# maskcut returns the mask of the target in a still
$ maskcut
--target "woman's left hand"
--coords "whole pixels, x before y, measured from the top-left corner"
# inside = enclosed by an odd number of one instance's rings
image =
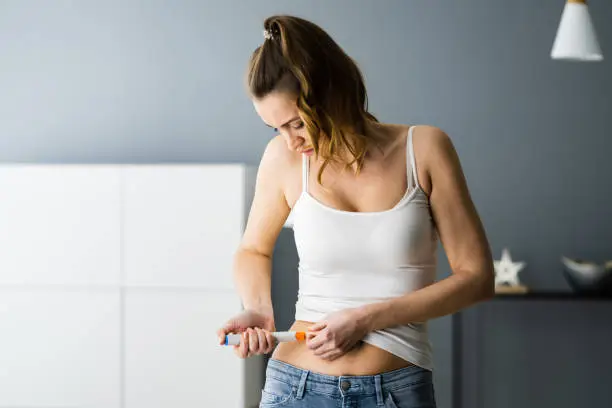
[[[351,308],[332,313],[323,320],[309,327],[307,334],[307,345],[315,354],[323,359],[331,361],[343,355],[359,342],[368,332],[364,314],[361,310],[355,308]]]

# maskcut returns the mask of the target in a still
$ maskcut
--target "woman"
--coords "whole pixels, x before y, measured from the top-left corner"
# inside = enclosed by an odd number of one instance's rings
[[[254,199],[242,242],[235,256],[235,281],[245,309],[218,331],[220,343],[227,333],[242,332],[242,343],[234,348],[241,358],[274,351],[268,365],[260,407],[436,407],[432,381],[432,360],[426,321],[449,314],[493,296],[493,266],[487,239],[471,199],[454,147],[446,134],[435,127],[380,123],[367,109],[366,89],[359,68],[319,26],[292,16],[272,16],[264,22],[264,41],[251,58],[246,82],[255,108],[263,122],[279,133],[266,147],[258,172]],[[270,334],[275,328],[271,298],[271,259],[275,242],[291,210],[299,259],[300,288],[292,330],[308,332],[307,341],[276,344]],[[437,238],[441,241],[453,272],[451,277],[435,282]]]

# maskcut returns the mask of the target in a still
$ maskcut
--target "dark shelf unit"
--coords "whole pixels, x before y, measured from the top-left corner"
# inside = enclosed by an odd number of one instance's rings
[[[525,301],[567,301],[574,302],[578,301],[585,302],[612,302],[612,296],[599,294],[582,293],[567,291],[529,291],[525,293],[501,293],[497,294],[490,300],[495,302],[504,301],[514,302]],[[452,315],[452,371],[453,375],[452,386],[452,408],[463,408],[463,384],[462,380],[463,370],[463,320],[462,311]]]

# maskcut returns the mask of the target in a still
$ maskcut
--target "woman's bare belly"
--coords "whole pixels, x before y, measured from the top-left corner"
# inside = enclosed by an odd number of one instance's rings
[[[278,344],[273,354],[272,358],[309,371],[335,376],[346,375],[373,375],[406,367],[412,364],[386,351],[372,345],[362,342],[358,343],[355,347],[342,356],[332,361],[324,360],[316,355],[307,347],[305,342],[286,342]],[[298,331],[306,331],[313,323],[301,321],[296,321],[289,330]]]

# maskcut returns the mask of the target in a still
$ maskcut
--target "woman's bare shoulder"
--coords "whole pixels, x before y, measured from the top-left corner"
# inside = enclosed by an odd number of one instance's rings
[[[269,141],[262,156],[260,165],[272,168],[279,171],[288,170],[300,163],[300,156],[297,152],[292,152],[288,147],[282,136],[278,135]]]
[[[448,167],[448,162],[456,160],[456,151],[450,136],[445,131],[438,127],[433,125],[413,125],[413,147],[418,175],[423,189],[427,192],[431,191],[431,170],[435,168],[444,167]]]
[[[260,164],[260,171],[268,180],[268,182],[276,184],[282,190],[288,201],[291,201],[290,197],[294,195],[293,192],[296,186],[299,190],[299,185],[295,185],[300,182],[301,154],[289,150],[283,137],[279,135],[269,141],[262,156]]]

